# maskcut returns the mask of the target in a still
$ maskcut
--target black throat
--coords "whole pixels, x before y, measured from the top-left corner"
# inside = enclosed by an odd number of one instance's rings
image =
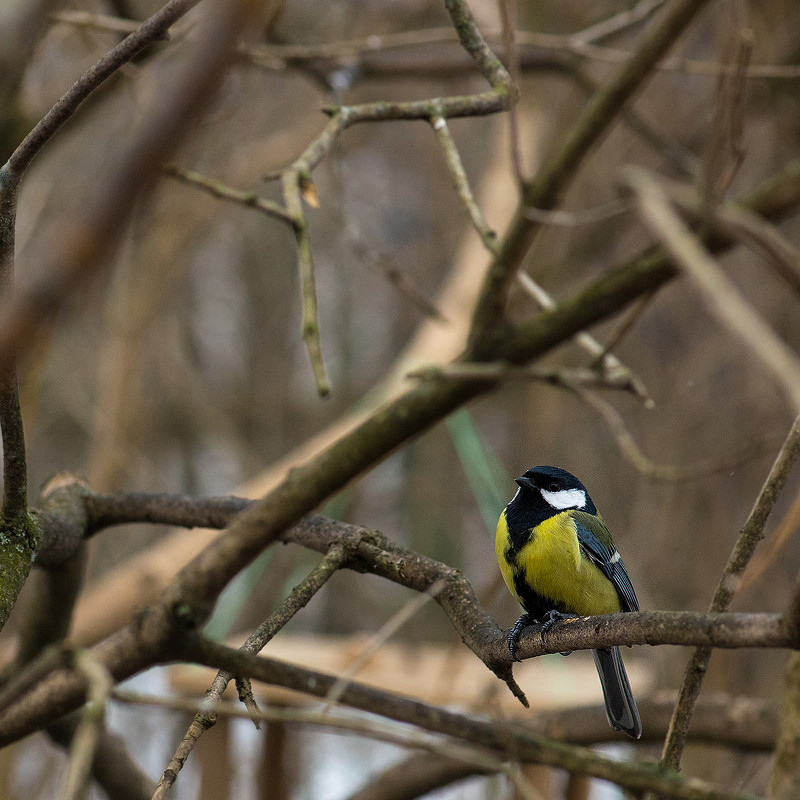
[[[531,538],[532,529],[542,522],[558,513],[544,499],[538,491],[534,492],[525,489],[521,489],[508,505],[505,512],[510,544],[512,552],[516,554]]]

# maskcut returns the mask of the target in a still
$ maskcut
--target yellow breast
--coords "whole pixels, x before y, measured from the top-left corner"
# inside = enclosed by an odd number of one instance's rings
[[[523,603],[515,587],[515,576],[522,577],[527,585],[538,594],[555,602],[568,612],[584,616],[619,612],[621,608],[619,597],[612,583],[589,558],[583,555],[578,542],[574,520],[566,513],[560,513],[540,524],[528,541],[515,555],[510,551],[505,515],[501,515],[496,534],[496,551],[500,568],[507,586],[518,601]]]

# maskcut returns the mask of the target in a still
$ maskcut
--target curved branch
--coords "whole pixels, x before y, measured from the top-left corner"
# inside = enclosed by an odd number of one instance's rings
[[[310,514],[276,537],[326,555],[335,546],[343,546],[353,555],[345,566],[356,571],[372,573],[418,592],[425,592],[442,580],[446,585],[435,598],[466,644],[495,672],[512,663],[501,631],[481,607],[467,578],[459,570],[403,547],[376,530]],[[617,645],[703,645],[726,648],[794,648],[800,645],[800,633],[779,613],[710,613],[670,611],[643,611],[570,620],[553,626],[542,641],[539,626],[532,626],[520,639],[520,655],[525,658],[551,653]],[[94,494],[84,490],[89,533],[104,525],[144,522],[197,527],[225,528],[260,506],[260,502],[236,497],[194,498],[180,495],[125,493],[114,496]]]

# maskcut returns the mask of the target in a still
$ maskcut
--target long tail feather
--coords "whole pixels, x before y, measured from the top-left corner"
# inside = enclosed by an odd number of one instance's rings
[[[608,721],[613,728],[624,732],[635,739],[639,739],[642,732],[641,722],[618,646],[610,649],[592,650],[593,655],[602,687]]]

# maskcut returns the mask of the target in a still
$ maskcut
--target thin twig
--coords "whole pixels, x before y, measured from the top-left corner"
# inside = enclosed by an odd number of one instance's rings
[[[483,76],[498,96],[513,100],[513,88],[509,73],[487,43],[480,30],[465,0],[445,0],[445,5],[462,47],[467,51],[478,67]]]
[[[86,793],[95,755],[103,729],[107,702],[114,685],[114,680],[103,665],[99,662],[87,651],[79,650],[73,654],[74,669],[85,678],[87,686],[87,704],[82,714],[82,719],[73,735],[70,750],[69,762],[60,795],[61,800],[80,800]]]
[[[297,248],[297,254],[302,292],[302,331],[311,363],[318,393],[321,397],[328,396],[331,388],[321,349],[315,274],[309,229],[303,206],[303,184],[311,179],[306,174],[292,168],[284,171],[282,178],[282,185],[286,210],[292,219]]]
[[[722,612],[728,608],[740,584],[742,576],[758,544],[764,536],[764,529],[775,502],[786,484],[790,470],[800,454],[800,416],[794,422],[733,548],[709,608],[710,613]],[[677,769],[680,764],[692,715],[710,659],[712,650],[708,645],[697,647],[687,665],[663,749],[661,763],[668,768]]]
[[[532,221],[544,225],[548,225],[564,227],[580,227],[599,223],[629,213],[633,205],[627,200],[610,202],[598,207],[574,211],[537,209],[529,206],[525,208],[524,215]]]
[[[453,43],[459,39],[452,27],[438,27],[392,33],[376,34],[345,40],[311,43],[273,43],[258,45],[241,44],[237,47],[241,54],[255,63],[274,69],[285,69],[287,64],[319,59],[349,57],[396,49]],[[623,23],[614,30],[602,30],[614,17],[571,35],[551,34],[521,30],[514,33],[519,45],[527,48],[570,53],[588,59],[618,64],[630,57],[630,51],[595,45],[592,42],[637,23],[639,19],[623,19],[635,9],[617,14]],[[51,13],[51,18],[61,23],[118,33],[133,33],[141,23],[107,15],[65,10]],[[732,66],[712,61],[678,58],[666,58],[655,64],[655,70],[714,77],[732,72]],[[795,80],[800,78],[800,64],[757,64],[749,66],[747,80]],[[502,44],[502,32],[489,30],[484,37],[492,44]],[[650,2],[652,6],[662,5],[665,0],[641,0],[640,5]]]
[[[435,98],[430,100],[394,103],[373,103],[357,106],[330,107],[324,110],[332,117],[323,131],[298,159],[280,173],[286,210],[293,223],[298,252],[298,262],[302,285],[303,334],[312,365],[319,394],[324,397],[331,389],[321,350],[315,278],[311,241],[303,206],[303,198],[315,206],[318,202],[311,174],[314,167],[328,154],[342,132],[356,122],[408,119],[440,120],[438,133],[446,117],[452,116],[489,114],[507,109],[515,96],[508,72],[483,38],[466,2],[462,0],[446,0],[446,6],[462,46],[470,55],[491,87],[489,91],[466,97]],[[444,147],[452,171],[460,162],[451,139],[452,148]],[[470,191],[461,165],[461,182]],[[446,126],[439,140],[445,142]]]
[[[620,113],[630,98],[651,73],[659,59],[681,34],[694,17],[709,0],[675,0],[660,17],[659,23],[644,32],[635,51],[602,88],[593,94],[576,123],[567,134],[561,145],[541,168],[531,183],[525,189],[522,202],[484,281],[472,320],[469,340],[472,359],[481,360],[490,334],[504,314],[508,291],[539,227],[524,215],[525,207],[551,210],[566,190],[591,149]]]
[[[142,126],[132,143],[122,152],[91,207],[68,221],[54,235],[40,270],[41,278],[3,298],[0,304],[0,368],[6,368],[10,359],[37,341],[37,336],[76,286],[89,276],[106,268],[137,198],[150,185],[158,165],[168,159],[190,128],[190,121],[210,103],[223,73],[230,61],[232,47],[255,4],[254,0],[237,0],[220,6],[214,6],[201,28],[203,37],[192,51],[187,63],[171,72],[169,89],[162,91],[143,116]],[[44,145],[74,113],[80,103],[107,78],[150,43],[160,37],[173,22],[196,4],[197,0],[173,0],[104,57],[73,86],[40,122],[14,152],[2,170],[2,191],[16,191],[25,170]]]
[[[540,381],[559,386],[578,386],[626,391],[633,392],[630,372],[624,368],[617,370],[605,370],[586,367],[542,367],[535,365],[521,367],[504,362],[457,362],[444,365],[432,365],[419,367],[407,373],[407,377],[418,380],[484,381],[491,384],[515,381]]]
[[[745,153],[742,141],[743,131],[743,109],[747,71],[754,43],[754,33],[744,27],[745,8],[742,0],[727,0],[720,61],[731,69],[718,76],[713,117],[710,124],[708,140],[703,161],[703,191],[711,203],[724,197],[743,161]]]
[[[690,276],[710,311],[738,337],[761,361],[777,380],[793,409],[800,410],[800,361],[794,353],[741,295],[734,285],[724,274],[698,239],[671,206],[668,195],[653,177],[640,168],[629,168],[626,173],[626,183],[634,191],[644,221],[684,271]]]
[[[269,618],[250,635],[241,648],[245,653],[259,653],[266,645],[288,622],[297,612],[301,610],[333,575],[338,570],[345,566],[350,555],[350,548],[346,541],[334,543],[316,567],[298,584]],[[197,713],[161,777],[151,800],[161,800],[168,795],[188,757],[203,734],[215,725],[223,692],[235,675],[225,671],[219,671],[207,692],[202,707]],[[264,717],[252,706],[246,712],[254,721]]]
[[[422,315],[439,322],[447,322],[446,318],[437,307],[427,291],[423,290],[407,272],[396,264],[392,255],[386,250],[376,245],[365,230],[364,225],[349,214],[348,189],[344,159],[340,150],[329,161],[333,194],[340,198],[340,202],[328,209],[339,229],[343,231],[346,242],[359,263],[367,269],[374,271],[389,283],[401,297],[412,304]]]
[[[643,453],[618,411],[595,392],[588,391],[579,384],[573,384],[569,387],[588,405],[599,414],[609,429],[623,457],[647,479],[656,482],[680,482],[694,480],[721,472],[765,454],[770,443],[765,441],[742,449],[726,456],[715,458],[707,458],[685,465],[668,465],[656,463]]]
[[[365,644],[349,663],[326,697],[322,713],[326,713],[331,708],[337,705],[339,700],[349,684],[369,662],[385,643],[404,625],[421,611],[445,587],[445,580],[439,579],[428,590],[411,599],[388,620],[381,627]]]
[[[637,376],[612,353],[589,333],[585,331],[581,331],[574,337],[574,341],[595,359],[600,361],[602,367],[600,371],[604,376],[623,375],[627,377],[629,388],[648,408],[653,407],[654,403],[641,379]],[[540,308],[551,309],[557,305],[555,300],[545,290],[525,272],[520,272],[517,277],[521,285],[532,298],[536,301]]]
[[[740,591],[746,591],[758,581],[769,567],[775,563],[778,555],[786,544],[790,543],[800,528],[800,491],[795,496],[791,505],[780,520],[776,523],[768,541],[763,548],[756,553],[751,562],[748,571],[743,577],[740,587]]]
[[[278,204],[263,198],[255,192],[238,190],[210,178],[198,172],[181,167],[175,164],[169,164],[162,167],[164,173],[185,183],[204,190],[214,197],[254,209],[294,227],[295,221],[291,214]]]
[[[662,186],[681,213],[693,222],[709,225],[724,235],[740,241],[762,257],[795,292],[800,295],[800,250],[784,237],[775,226],[758,214],[733,202],[710,203],[699,195],[696,189],[664,180]]]
[[[645,20],[662,6],[666,0],[641,0],[631,8],[613,15],[584,29],[570,36],[570,39],[582,42],[596,42],[600,40],[617,34]]]
[[[518,16],[517,0],[500,0],[499,7],[501,26],[501,31],[505,61],[508,66],[511,84],[516,87],[516,91],[520,92],[520,63],[519,52],[516,42],[516,24]],[[509,126],[510,148],[513,170],[517,186],[521,189],[526,181],[522,158],[519,123],[517,104],[513,104],[509,110]]]
[[[82,76],[57,102],[14,151],[6,166],[17,182],[33,159],[64,123],[73,116],[78,107],[96,88],[149,45],[166,37],[168,29],[191,9],[198,4],[199,0],[171,0],[113,48]]]
[[[436,115],[431,118],[431,124],[444,155],[456,191],[472,223],[489,253],[496,255],[498,248],[498,241],[497,234],[490,226],[474,198],[458,150],[450,132],[445,118],[440,115]]]
[[[338,732],[359,734],[374,740],[391,743],[403,747],[439,753],[453,759],[475,760],[489,771],[498,772],[503,771],[503,761],[485,751],[454,742],[441,741],[407,726],[369,716],[359,716],[317,709],[271,707],[260,709],[252,714],[235,702],[220,702],[214,709],[216,716],[232,719],[255,719],[259,721],[290,723]],[[194,698],[187,698],[151,695],[118,689],[113,694],[113,699],[120,703],[181,711],[200,715],[206,713],[207,700],[200,701]],[[153,800],[160,796],[156,793]]]

